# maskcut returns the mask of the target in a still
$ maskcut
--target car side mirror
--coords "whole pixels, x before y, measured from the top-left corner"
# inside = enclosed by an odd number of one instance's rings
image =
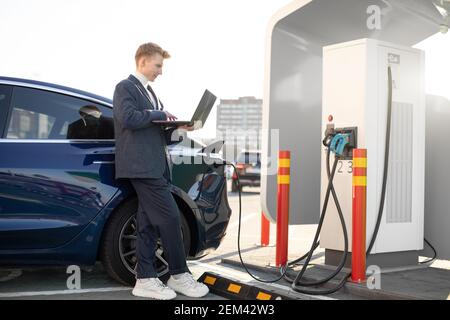
[[[94,117],[98,119],[101,117],[102,113],[98,107],[93,105],[87,105],[80,108],[79,111],[80,116],[83,118],[87,115],[93,116]]]

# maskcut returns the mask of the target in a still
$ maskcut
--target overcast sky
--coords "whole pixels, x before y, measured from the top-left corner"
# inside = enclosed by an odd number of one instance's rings
[[[154,84],[155,90],[169,111],[181,118],[190,117],[204,89],[208,88],[220,98],[225,99],[251,95],[262,99],[266,29],[271,16],[280,8],[288,4],[290,0],[130,0],[126,1],[110,0],[105,1],[69,0],[1,0],[0,17],[0,74],[4,75],[42,80],[78,88],[111,98],[115,84],[135,71],[134,54],[139,44],[150,41],[156,42],[171,53],[172,58],[166,61],[162,75]],[[419,46],[427,50],[427,75],[427,92],[449,96],[450,36],[438,34]],[[213,111],[202,134],[212,137],[215,133],[215,112]]]

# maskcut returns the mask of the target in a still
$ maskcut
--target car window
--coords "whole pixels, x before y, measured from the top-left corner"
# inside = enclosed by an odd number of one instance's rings
[[[7,139],[114,139],[112,112],[110,108],[81,99],[42,90],[27,88],[17,87],[13,89],[12,102],[12,109],[7,129]]]
[[[0,85],[0,138],[3,137],[3,134],[9,109],[11,92],[12,92],[12,86]]]

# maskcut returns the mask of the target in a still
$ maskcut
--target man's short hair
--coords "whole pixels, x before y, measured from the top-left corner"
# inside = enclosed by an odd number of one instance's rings
[[[155,54],[159,54],[165,59],[166,59],[170,58],[170,54],[165,50],[164,50],[158,45],[154,43],[146,43],[141,45],[140,45],[136,52],[135,57],[136,64],[137,64],[140,58],[144,56],[152,57]]]

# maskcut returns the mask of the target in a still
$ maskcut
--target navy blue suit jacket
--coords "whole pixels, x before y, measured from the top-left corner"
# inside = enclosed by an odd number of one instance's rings
[[[140,81],[131,74],[128,78],[123,80],[116,85],[113,98],[113,107],[114,129],[116,145],[115,164],[116,174],[116,178],[159,178],[163,176],[167,165],[170,171],[170,158],[167,148],[168,144],[179,142],[179,140],[173,141],[171,139],[174,128],[170,129],[165,129],[161,126],[151,122],[155,120],[166,120],[166,114],[162,111],[155,109],[144,88]]]

